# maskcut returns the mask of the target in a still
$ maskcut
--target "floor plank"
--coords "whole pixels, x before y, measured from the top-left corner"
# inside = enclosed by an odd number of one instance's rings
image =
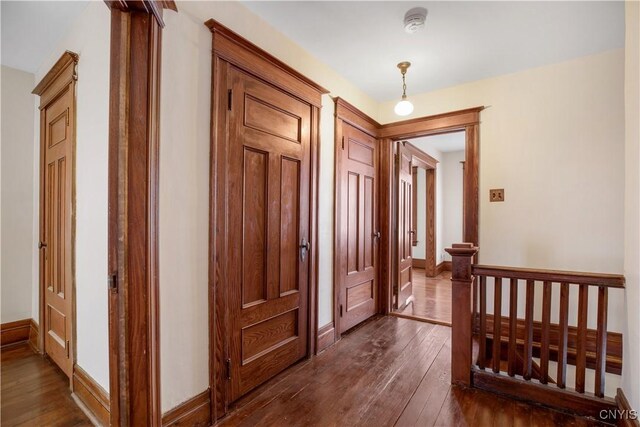
[[[230,414],[221,423],[226,426],[426,426],[498,426],[595,425],[585,420],[539,407],[528,405],[482,391],[450,386],[450,371],[451,333],[449,327],[390,316],[375,318],[343,337],[339,342],[316,357],[298,364],[268,382],[233,405]]]
[[[68,379],[52,362],[33,352],[27,343],[2,348],[0,352],[1,364],[1,392],[0,423],[3,427],[16,426],[92,426],[91,422],[72,399]]]

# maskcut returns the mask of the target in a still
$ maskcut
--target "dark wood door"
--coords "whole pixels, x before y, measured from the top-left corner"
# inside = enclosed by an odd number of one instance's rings
[[[405,148],[402,143],[398,143],[397,166],[397,180],[398,184],[397,195],[398,242],[397,249],[398,260],[397,295],[396,303],[398,308],[403,308],[412,299],[412,242],[414,232],[412,228],[412,205],[413,201],[412,182],[412,166],[411,155]]]
[[[229,402],[234,400],[307,355],[309,255],[307,245],[309,238],[309,219],[311,106],[233,67],[228,75],[230,98],[228,156],[228,255],[229,322],[230,332],[229,353],[230,385]]]
[[[345,123],[343,123],[343,140],[341,170],[340,176],[342,193],[341,210],[341,244],[345,255],[340,264],[342,278],[339,298],[340,326],[341,333],[349,329],[377,313],[377,265],[377,255],[379,235],[377,220],[376,140],[367,134]]]
[[[44,193],[42,243],[43,256],[44,328],[44,351],[61,369],[67,376],[71,377],[72,371],[71,345],[72,311],[71,231],[72,225],[72,188],[73,110],[73,86],[69,86],[65,92],[41,111],[44,162],[42,172]]]

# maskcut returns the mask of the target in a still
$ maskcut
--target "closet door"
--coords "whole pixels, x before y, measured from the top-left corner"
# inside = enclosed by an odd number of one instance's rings
[[[309,255],[309,217],[311,106],[264,82],[231,66],[228,79],[230,93],[228,149],[228,234],[227,247],[229,346],[230,402],[236,399],[307,355]]]
[[[342,154],[341,181],[341,229],[341,239],[343,258],[340,265],[342,279],[340,293],[340,332],[342,333],[377,313],[377,253],[379,236],[377,219],[376,140],[367,134],[345,123],[342,128],[344,143]]]

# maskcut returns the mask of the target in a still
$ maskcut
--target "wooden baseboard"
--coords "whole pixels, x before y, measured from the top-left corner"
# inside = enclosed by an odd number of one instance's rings
[[[318,333],[316,349],[316,354],[321,352],[335,343],[335,330],[334,323],[332,322],[318,329]]]
[[[186,401],[162,415],[162,427],[173,426],[210,426],[211,424],[210,390],[208,389]]]
[[[39,338],[39,325],[32,319],[30,319],[30,328],[28,340],[31,347],[36,353],[40,353],[39,342],[38,344]]]
[[[612,411],[617,409],[616,401],[610,398],[598,398],[589,393],[582,394],[565,389],[558,388],[554,385],[543,385],[533,381],[525,381],[487,371],[473,370],[473,385],[478,388],[503,395],[530,403],[535,403],[562,411],[569,412],[582,416],[592,417],[601,420],[601,411]]]
[[[425,269],[426,267],[426,260],[424,259],[413,258],[412,261],[412,267],[415,268]]]
[[[5,346],[29,340],[31,325],[31,319],[25,319],[16,321],[4,323],[0,325],[0,346]]]
[[[640,415],[637,410],[634,411],[621,388],[618,388],[615,399],[618,407],[618,411],[616,421],[616,425],[620,427],[639,427],[640,425],[639,419]]]
[[[436,268],[436,276],[440,274],[445,271],[452,271],[452,262],[450,261],[443,261],[437,265]]]
[[[74,365],[73,374],[73,389],[75,395],[90,413],[91,416],[103,426],[108,426],[110,422],[110,402],[108,393],[88,374],[81,368],[77,365]]]

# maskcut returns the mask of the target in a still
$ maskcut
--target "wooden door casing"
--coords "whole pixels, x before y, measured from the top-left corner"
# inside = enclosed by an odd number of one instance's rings
[[[398,223],[397,236],[398,240],[397,251],[398,264],[397,293],[396,305],[399,309],[403,308],[411,299],[413,295],[412,286],[412,277],[413,273],[412,260],[412,243],[414,231],[412,228],[413,199],[412,156],[406,149],[401,142],[398,142],[397,159],[397,181],[398,185],[397,194],[397,215]]]
[[[230,341],[229,345],[231,402],[307,355],[309,253],[300,247],[302,240],[309,242],[309,203],[311,106],[258,79],[232,67],[229,73],[229,88],[232,94],[229,116],[229,157],[228,264]]]
[[[339,311],[340,315],[339,332],[342,333],[377,313],[378,309],[378,248],[379,234],[377,208],[378,189],[377,174],[377,144],[376,139],[344,122],[342,127],[343,137],[340,178],[342,190],[341,194],[340,233],[343,252],[339,265],[340,271]]]
[[[41,147],[40,192],[40,323],[41,335],[40,342],[41,350],[71,379],[73,372],[74,352],[73,345],[74,327],[73,282],[73,230],[75,123],[75,88],[77,55],[66,51],[32,93],[40,96],[40,143]]]

